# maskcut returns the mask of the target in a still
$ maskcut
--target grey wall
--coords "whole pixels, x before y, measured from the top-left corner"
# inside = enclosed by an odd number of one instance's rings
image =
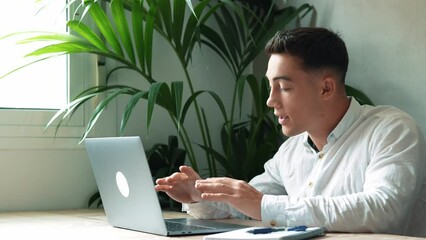
[[[315,26],[326,27],[339,32],[346,43],[349,52],[350,62],[347,77],[347,83],[363,91],[377,104],[393,105],[407,112],[415,118],[425,134],[426,130],[426,104],[423,97],[426,93],[426,17],[424,10],[426,6],[426,0],[350,0],[344,1],[330,0],[312,1],[300,0],[290,0],[286,3],[296,6],[306,3],[312,4],[316,10],[312,17],[301,22],[302,27],[314,23]]]

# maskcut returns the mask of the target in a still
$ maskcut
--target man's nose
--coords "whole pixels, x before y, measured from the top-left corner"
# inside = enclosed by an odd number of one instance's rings
[[[274,108],[276,103],[275,97],[274,90],[275,89],[271,88],[269,94],[269,96],[266,102],[266,105],[271,108]]]

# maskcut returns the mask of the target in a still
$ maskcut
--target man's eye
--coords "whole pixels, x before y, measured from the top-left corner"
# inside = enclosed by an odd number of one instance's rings
[[[289,88],[280,88],[280,91],[285,91],[283,92],[288,91],[291,89]]]

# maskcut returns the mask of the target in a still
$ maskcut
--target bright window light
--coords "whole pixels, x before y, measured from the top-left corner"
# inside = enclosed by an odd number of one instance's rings
[[[39,62],[24,68],[0,80],[0,108],[54,109],[59,109],[65,106],[68,100],[68,91],[67,56],[61,56]],[[55,0],[47,1],[25,0],[14,0],[12,1],[3,1],[0,10],[0,36],[4,36],[11,33],[31,31],[66,32],[66,27],[67,15],[65,9],[66,1]],[[17,38],[22,38],[22,36],[17,36],[0,40],[0,75],[2,76],[8,72],[24,64],[30,60],[29,58],[24,58],[22,56],[43,45],[25,44],[16,44]]]

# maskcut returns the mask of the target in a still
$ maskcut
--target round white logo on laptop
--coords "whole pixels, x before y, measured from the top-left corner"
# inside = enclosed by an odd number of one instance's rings
[[[122,172],[118,171],[116,174],[116,183],[120,192],[125,198],[129,197],[129,186],[126,178]]]

